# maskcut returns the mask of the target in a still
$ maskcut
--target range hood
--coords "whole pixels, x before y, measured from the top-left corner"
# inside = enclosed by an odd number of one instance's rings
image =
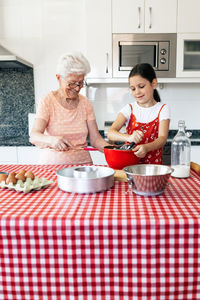
[[[20,68],[22,69],[27,68],[33,68],[33,65],[30,63],[19,57],[8,50],[2,46],[0,44],[0,69],[11,68]]]

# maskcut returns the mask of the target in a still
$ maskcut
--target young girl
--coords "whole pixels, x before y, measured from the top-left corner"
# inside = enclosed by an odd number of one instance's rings
[[[132,151],[140,158],[139,163],[148,164],[162,164],[162,147],[166,144],[169,129],[170,117],[169,107],[165,104],[161,104],[159,95],[156,89],[157,84],[157,80],[155,72],[151,65],[146,63],[138,64],[131,70],[129,76],[129,82],[133,97],[137,101],[126,105],[119,113],[109,130],[108,134],[108,138],[113,141],[122,141],[127,143],[135,142],[136,146]],[[126,123],[126,133],[121,133],[120,130]]]

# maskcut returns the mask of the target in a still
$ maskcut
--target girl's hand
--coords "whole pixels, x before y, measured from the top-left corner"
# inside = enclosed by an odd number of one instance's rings
[[[52,136],[51,144],[52,148],[58,151],[68,151],[70,146],[71,146],[69,142],[68,143],[67,139],[61,136]]]
[[[148,151],[147,144],[141,144],[143,145],[138,145],[132,149],[132,150],[136,156],[140,158],[144,158],[146,155]]]
[[[141,130],[137,130],[133,132],[132,135],[129,136],[129,138],[128,142],[131,142],[129,143],[134,142],[136,144],[140,142],[141,142],[142,138],[143,140],[144,135],[142,131]]]

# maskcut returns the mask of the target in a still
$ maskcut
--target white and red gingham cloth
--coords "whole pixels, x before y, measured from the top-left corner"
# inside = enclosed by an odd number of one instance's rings
[[[191,170],[191,178],[181,179],[170,178],[168,186],[162,195],[154,197],[143,197],[130,192],[126,193],[129,184],[117,181],[111,190],[94,194],[73,194],[62,191],[57,187],[55,171],[67,166],[39,166],[1,165],[0,171],[17,171],[23,168],[31,170],[38,176],[53,179],[55,183],[51,185],[46,189],[25,194],[5,189],[0,189],[0,299],[116,299],[200,299],[200,175]]]

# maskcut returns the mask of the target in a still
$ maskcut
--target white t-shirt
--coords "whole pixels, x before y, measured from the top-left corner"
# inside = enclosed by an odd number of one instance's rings
[[[137,122],[144,123],[148,123],[152,121],[157,117],[160,110],[163,105],[163,103],[157,102],[154,106],[146,108],[139,106],[136,101],[132,103],[131,103],[133,110],[133,114],[135,115]],[[166,119],[170,119],[170,111],[169,106],[165,104],[160,113],[159,120],[159,122]],[[120,111],[125,117],[127,120],[126,125],[128,125],[131,113],[131,108],[129,104],[125,105]]]

